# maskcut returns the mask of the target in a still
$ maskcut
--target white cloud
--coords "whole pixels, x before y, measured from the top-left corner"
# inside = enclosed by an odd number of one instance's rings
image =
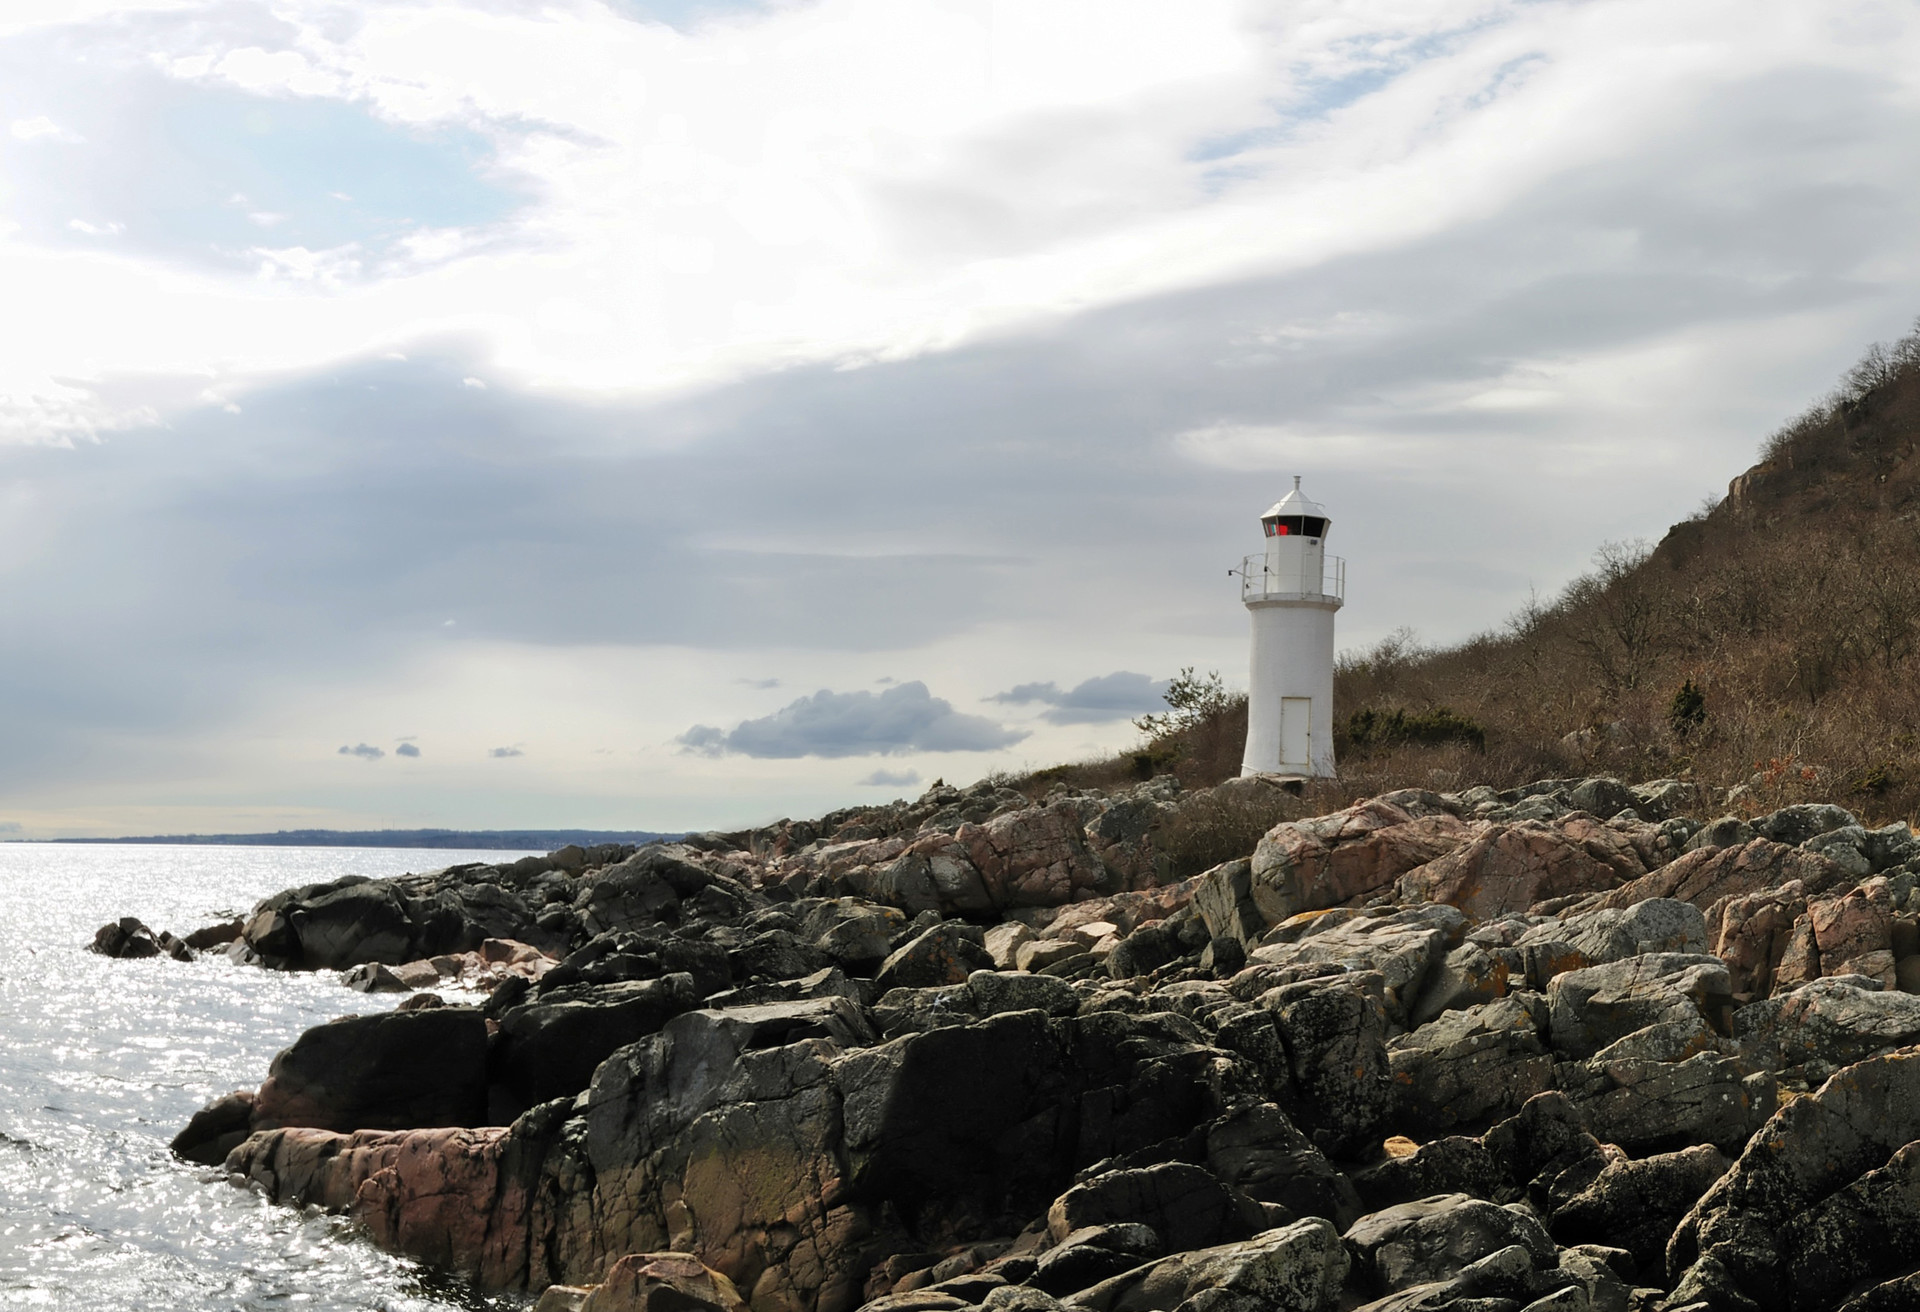
[[[61,127],[46,116],[37,116],[32,118],[13,121],[10,127],[11,136],[16,140],[24,142],[47,140],[69,143],[80,143],[83,139],[79,135]]]
[[[218,28],[165,65],[174,76],[276,96],[350,98],[404,124],[478,128],[497,142],[499,176],[521,180],[534,198],[503,244],[462,228],[423,228],[403,238],[406,261],[375,267],[354,247],[257,250],[262,276],[301,294],[263,297],[247,285],[141,264],[98,270],[0,242],[0,280],[51,311],[0,337],[1,391],[33,390],[50,379],[214,369],[245,376],[307,366],[428,334],[469,335],[503,374],[544,385],[620,390],[674,387],[804,362],[890,360],[1116,301],[1390,247],[1493,212],[1546,174],[1616,157],[1630,142],[1696,113],[1716,86],[1771,70],[1819,65],[1881,80],[1890,95],[1914,97],[1920,24],[1885,17],[1872,42],[1859,40],[1853,8],[1750,3],[1543,5],[1461,0],[1416,7],[1068,0],[976,10],[867,0],[823,0],[683,31],[623,20],[599,6],[526,10],[372,5],[343,23],[334,4],[296,0],[275,10],[291,25],[284,46],[219,46]],[[1379,85],[1347,104],[1338,80],[1357,76]],[[105,318],[169,330],[98,334]],[[1485,406],[1544,403],[1492,392]]]
[[[125,232],[124,225],[118,222],[109,222],[102,224],[95,224],[79,218],[71,218],[67,224],[69,230],[88,236],[118,236]]]

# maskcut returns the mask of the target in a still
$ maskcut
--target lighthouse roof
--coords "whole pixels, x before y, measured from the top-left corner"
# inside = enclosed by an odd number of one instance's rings
[[[1312,516],[1327,517],[1324,506],[1307,498],[1300,489],[1296,479],[1296,486],[1262,515],[1262,519],[1296,516]]]

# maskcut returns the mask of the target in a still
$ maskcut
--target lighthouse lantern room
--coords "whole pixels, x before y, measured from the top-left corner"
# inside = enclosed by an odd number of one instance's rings
[[[1332,712],[1335,612],[1344,604],[1344,560],[1324,554],[1330,522],[1324,507],[1306,498],[1296,475],[1293,490],[1260,517],[1267,545],[1262,553],[1246,557],[1240,570],[1243,601],[1251,615],[1252,643],[1247,736],[1242,773],[1325,777],[1334,775]]]

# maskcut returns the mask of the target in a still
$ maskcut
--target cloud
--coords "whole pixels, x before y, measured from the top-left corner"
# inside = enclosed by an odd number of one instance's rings
[[[1043,703],[1051,707],[1041,718],[1051,723],[1064,725],[1114,721],[1165,709],[1164,695],[1171,682],[1128,671],[1120,671],[1086,680],[1064,692],[1053,682],[1021,684],[986,699],[1003,704]]]
[[[738,684],[758,690],[770,690],[781,686],[781,680],[777,678],[743,678],[735,680]]]
[[[362,742],[356,745],[350,746],[343,745],[338,750],[338,754],[352,756],[367,760],[375,760],[383,758],[386,754],[383,749]]]
[[[23,825],[18,822],[0,822],[0,833],[18,833],[23,832]]]
[[[421,749],[412,742],[402,742],[395,749],[395,754],[402,757],[417,758],[421,756]]]
[[[525,754],[522,748],[518,746],[506,746],[504,747],[496,747],[489,750],[489,757],[497,759],[520,757]]]
[[[906,787],[916,785],[921,782],[921,776],[916,770],[910,769],[895,771],[882,768],[876,770],[856,781],[858,786],[881,787]]]
[[[695,725],[677,739],[685,750],[704,755],[739,754],[757,758],[778,759],[896,754],[911,751],[994,751],[1014,744],[1028,736],[981,717],[957,713],[947,700],[932,697],[924,682],[915,681],[897,685],[877,694],[866,691],[839,693],[826,690],[798,699],[770,716],[748,720],[726,733],[713,726]]]
[[[10,126],[10,134],[16,140],[24,142],[51,140],[71,144],[78,143],[84,140],[79,135],[64,129],[47,117],[43,115],[27,119],[13,121]]]

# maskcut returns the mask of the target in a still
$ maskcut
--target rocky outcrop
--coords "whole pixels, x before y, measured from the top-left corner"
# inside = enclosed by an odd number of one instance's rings
[[[257,1094],[233,1094],[194,1119],[175,1147],[287,1202],[353,1216],[381,1245],[496,1287],[549,1291],[541,1307],[778,1312],[1254,1312],[1261,1308],[1573,1312],[1898,1306],[1920,1232],[1920,1079],[1907,1070],[1920,1039],[1920,945],[1920,841],[1817,807],[1703,826],[1678,815],[1686,786],[1592,779],[1451,794],[1405,791],[1271,827],[1254,851],[1180,881],[1161,827],[1189,801],[1162,784],[1106,798],[1060,790],[1039,804],[986,786],[754,832],[299,890],[261,904],[237,953],[307,968],[360,956],[358,978],[477,982],[458,952],[496,967],[483,1006],[426,1006],[319,1025],[281,1054]]]

